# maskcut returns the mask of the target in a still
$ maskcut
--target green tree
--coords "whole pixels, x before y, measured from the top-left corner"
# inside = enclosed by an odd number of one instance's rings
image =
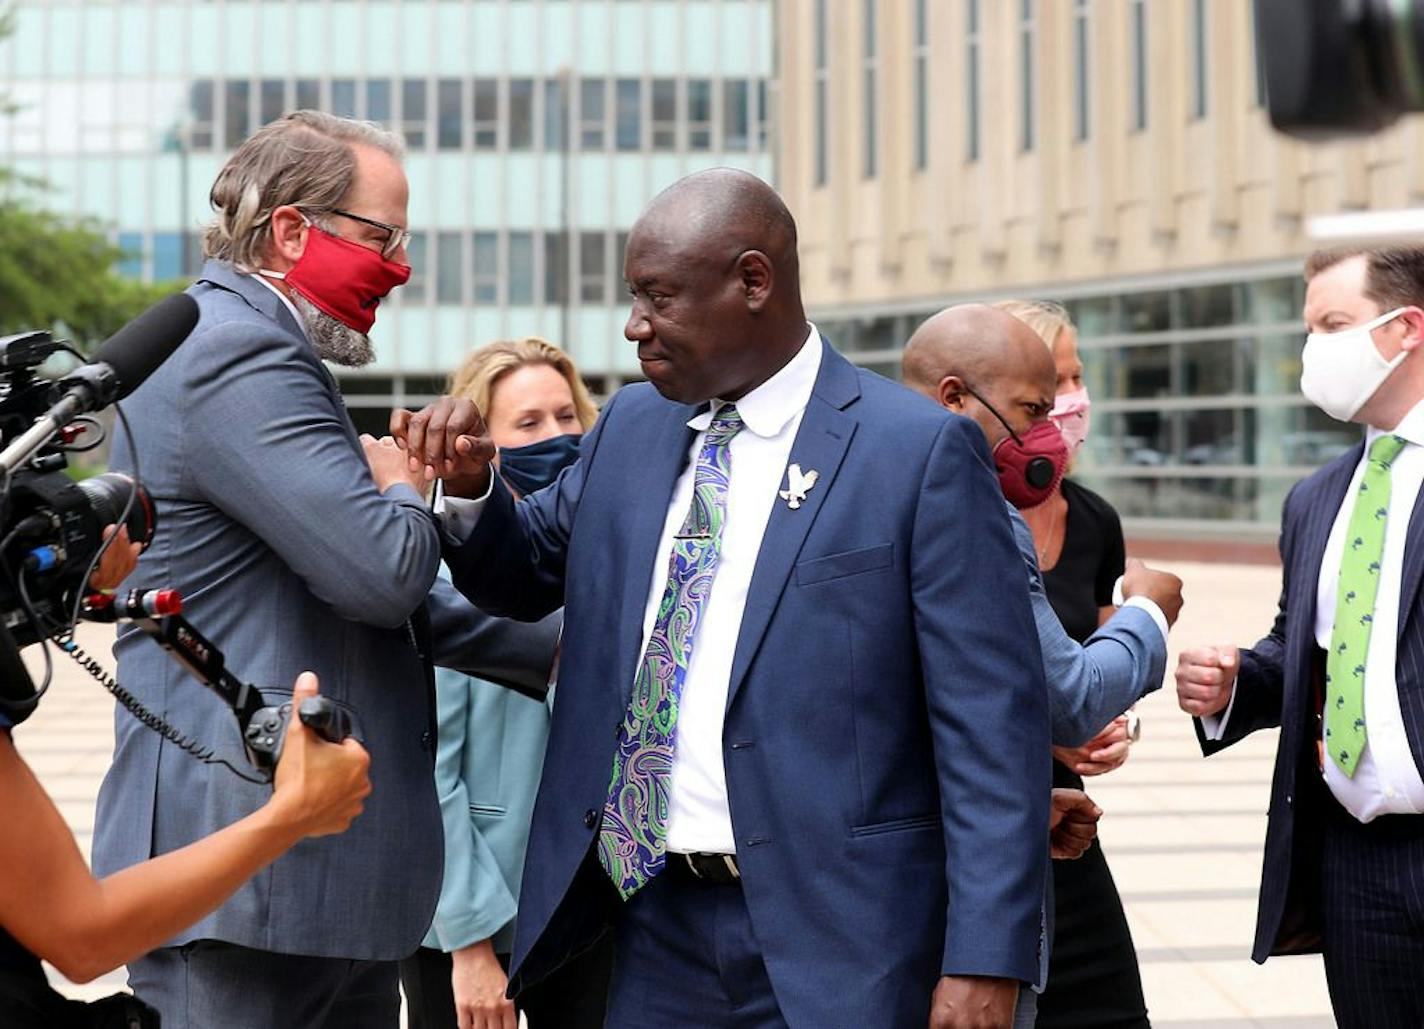
[[[32,197],[43,192],[43,184],[21,178],[13,170],[0,166],[0,335],[28,329],[55,329],[83,348],[106,337],[160,297],[175,288],[175,284],[147,284],[119,275],[115,267],[124,253],[107,240],[103,226],[94,220],[66,217],[41,209]],[[14,25],[14,10],[0,10],[0,41],[10,34]],[[6,96],[0,93],[0,118],[14,109]]]

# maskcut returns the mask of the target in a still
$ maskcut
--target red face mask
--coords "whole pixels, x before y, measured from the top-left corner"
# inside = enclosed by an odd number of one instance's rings
[[[290,286],[322,311],[358,332],[368,333],[373,325],[378,304],[392,289],[407,282],[411,274],[411,268],[386,259],[380,253],[327,232],[309,223],[306,247],[294,266],[285,274],[263,271],[266,277],[284,279]]]
[[[1047,500],[1059,486],[1065,474],[1070,455],[1062,433],[1050,419],[1036,423],[1022,437],[1014,431],[996,408],[975,391],[965,387],[1007,430],[1008,435],[995,445],[992,452],[1001,488],[1007,500],[1020,510],[1036,507]]]

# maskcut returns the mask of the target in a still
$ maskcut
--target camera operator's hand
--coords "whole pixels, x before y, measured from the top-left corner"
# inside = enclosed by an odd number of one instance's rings
[[[425,479],[441,478],[447,494],[458,497],[478,498],[487,491],[490,481],[490,464],[497,453],[480,413],[471,400],[445,396],[418,412],[397,409],[392,414],[390,426],[392,435],[407,454],[410,471],[424,474]]]
[[[360,440],[374,479],[379,490],[384,493],[395,483],[405,483],[420,493],[424,494],[426,485],[424,475],[419,471],[413,472],[409,469],[405,454],[390,436],[378,439],[368,434],[362,434]]]
[[[303,838],[344,832],[363,809],[364,799],[371,791],[368,753],[356,740],[348,738],[338,745],[325,741],[304,724],[295,714],[304,699],[318,695],[318,683],[315,674],[307,672],[298,677],[292,693],[292,712],[275,777],[273,798],[269,803],[277,807]]]
[[[103,539],[108,540],[117,532],[117,536],[107,548],[89,579],[88,588],[97,591],[115,589],[135,568],[143,548],[141,543],[130,542],[126,526],[108,525],[103,532]]]

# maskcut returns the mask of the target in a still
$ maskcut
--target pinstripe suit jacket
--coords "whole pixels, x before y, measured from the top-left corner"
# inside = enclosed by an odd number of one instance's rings
[[[1270,955],[1319,951],[1321,930],[1319,904],[1324,817],[1330,798],[1318,767],[1316,745],[1319,733],[1313,685],[1314,665],[1320,658],[1314,632],[1317,588],[1326,542],[1364,448],[1362,443],[1293,487],[1284,504],[1280,545],[1284,579],[1277,615],[1270,633],[1242,655],[1232,710],[1222,741],[1207,741],[1199,719],[1195,726],[1205,755],[1215,753],[1260,728],[1281,727],[1273,779],[1253,959],[1262,963]],[[1416,765],[1424,769],[1424,629],[1419,588],[1424,571],[1424,497],[1422,490],[1411,512],[1401,585],[1396,677],[1404,726]]]

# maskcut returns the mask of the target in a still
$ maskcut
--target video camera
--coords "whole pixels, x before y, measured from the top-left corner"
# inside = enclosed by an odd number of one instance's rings
[[[72,640],[78,619],[131,624],[155,640],[232,709],[240,725],[248,759],[266,782],[276,767],[291,707],[267,705],[259,688],[239,681],[226,669],[223,653],[181,616],[182,599],[172,590],[133,590],[123,599],[90,592],[88,582],[108,545],[102,533],[111,523],[126,526],[130,540],[148,546],[158,523],[155,506],[137,478],[137,454],[133,454],[136,477],[110,472],[76,482],[65,473],[69,453],[91,449],[102,442],[103,426],[90,415],[128,396],[187,338],[198,321],[198,305],[185,294],[175,294],[153,306],[104,343],[91,361],[58,380],[40,379],[35,371],[59,350],[79,354],[41,330],[0,338],[0,583],[0,709],[16,724],[34,711],[50,682],[48,643],[52,640],[105,686],[132,715],[201,761],[224,764],[244,779],[248,777],[150,712]],[[348,714],[323,697],[305,699],[298,713],[303,722],[327,739],[337,743],[352,733]],[[46,647],[46,680],[36,689],[20,656],[21,647],[38,643]]]

